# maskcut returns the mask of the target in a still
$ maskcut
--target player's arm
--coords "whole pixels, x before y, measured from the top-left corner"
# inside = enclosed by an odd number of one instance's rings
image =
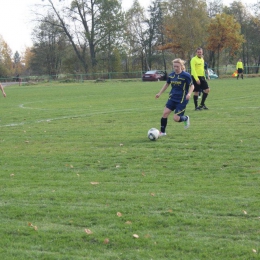
[[[192,58],[190,63],[191,67],[191,73],[193,74],[191,74],[194,78],[196,80],[197,84],[200,84],[200,81],[197,74],[195,65],[196,63],[196,62],[195,58]]]
[[[1,83],[0,84],[0,88],[4,97],[6,97],[6,94],[3,87]]]
[[[190,85],[188,94],[186,96],[186,100],[189,100],[194,89],[194,85],[191,83]]]
[[[195,79],[197,82],[198,78],[195,67],[195,60],[193,57],[190,62],[191,70],[191,74]]]
[[[167,83],[167,81],[165,84],[159,92],[159,93],[156,94],[155,98],[159,98],[162,93],[167,89],[170,84],[171,83]]]

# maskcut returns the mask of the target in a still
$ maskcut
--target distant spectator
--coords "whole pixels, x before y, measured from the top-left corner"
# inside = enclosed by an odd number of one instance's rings
[[[19,75],[20,76],[18,73],[14,78],[13,76],[13,81],[18,82],[20,81]]]

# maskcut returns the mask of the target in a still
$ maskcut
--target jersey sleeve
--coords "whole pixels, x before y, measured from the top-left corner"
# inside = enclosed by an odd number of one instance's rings
[[[171,82],[171,77],[173,76],[173,72],[169,74],[167,78],[166,83],[170,84]]]
[[[189,86],[193,84],[191,75],[187,73],[187,77],[186,82],[187,80],[187,85]]]
[[[199,79],[197,73],[196,74],[195,62],[196,64],[195,58],[192,58],[190,63],[191,67],[191,74],[195,79],[197,81]]]

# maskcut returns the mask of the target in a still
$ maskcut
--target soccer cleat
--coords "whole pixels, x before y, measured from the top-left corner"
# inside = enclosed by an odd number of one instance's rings
[[[187,117],[187,119],[188,120],[184,121],[184,129],[185,129],[189,128],[190,124],[190,120],[188,115]]]
[[[200,111],[201,109],[199,106],[195,108],[195,111]]]
[[[164,136],[166,136],[166,132],[160,132],[159,135],[159,137]]]
[[[201,110],[202,109],[208,110],[208,106],[207,108],[206,105],[201,105],[199,106]]]

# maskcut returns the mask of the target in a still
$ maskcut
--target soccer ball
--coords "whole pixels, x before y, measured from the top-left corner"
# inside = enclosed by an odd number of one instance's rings
[[[153,141],[157,140],[159,137],[159,130],[155,128],[151,128],[150,130],[149,128],[148,134],[147,134],[149,139]]]

